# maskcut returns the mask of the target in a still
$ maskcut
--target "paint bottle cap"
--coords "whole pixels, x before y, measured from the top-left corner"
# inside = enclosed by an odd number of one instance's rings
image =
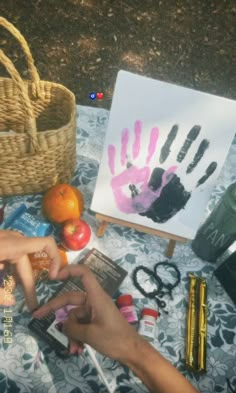
[[[129,306],[133,305],[133,299],[132,295],[128,294],[126,294],[119,296],[117,299],[117,303],[118,307],[122,307]]]
[[[142,311],[141,315],[143,316],[141,317],[146,316],[151,316],[155,318],[156,320],[159,314],[156,310],[148,308],[144,308]]]

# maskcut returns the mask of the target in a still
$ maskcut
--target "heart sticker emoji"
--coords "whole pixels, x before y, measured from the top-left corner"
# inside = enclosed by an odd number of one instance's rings
[[[104,94],[102,92],[98,92],[97,95],[98,100],[101,100],[102,99]]]

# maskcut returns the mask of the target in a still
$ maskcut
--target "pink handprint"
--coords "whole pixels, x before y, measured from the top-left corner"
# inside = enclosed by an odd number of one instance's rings
[[[123,129],[121,140],[121,164],[124,169],[120,174],[115,175],[116,147],[113,145],[108,145],[108,162],[111,174],[114,176],[111,181],[111,185],[117,207],[121,211],[128,214],[133,213],[141,214],[147,212],[155,201],[159,198],[164,188],[172,179],[177,168],[177,166],[172,166],[162,173],[160,181],[158,185],[155,189],[150,185],[151,169],[149,166],[150,162],[156,151],[159,132],[158,127],[151,128],[148,150],[144,167],[139,167],[128,162],[127,155],[129,140],[129,131],[127,128]],[[139,158],[141,149],[141,144],[142,122],[138,120],[135,122],[134,129],[135,139],[132,148],[132,157],[133,161]],[[125,192],[128,184],[131,195],[127,196]],[[139,185],[139,189],[135,187]]]

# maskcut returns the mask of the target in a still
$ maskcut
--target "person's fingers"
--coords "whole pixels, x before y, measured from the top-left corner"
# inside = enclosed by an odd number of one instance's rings
[[[72,340],[70,340],[69,349],[69,353],[70,355],[77,354],[78,346],[78,344]]]
[[[21,257],[17,263],[16,264],[16,270],[22,284],[24,292],[26,303],[30,312],[38,307],[38,303],[36,293],[34,277],[32,267],[29,260],[27,256],[26,255],[22,257]]]
[[[101,287],[97,280],[89,268],[81,264],[82,265],[73,265],[67,266],[60,270],[57,275],[56,279],[61,280],[67,279],[70,277],[79,277],[81,280],[85,290],[90,296],[96,300],[97,296],[102,293],[104,292]]]
[[[15,274],[14,273],[14,268],[10,267],[9,265],[1,264],[1,271],[0,269],[1,274],[1,278],[0,299],[0,305],[5,306],[13,306],[15,303],[15,298],[13,293],[16,286]]]
[[[84,348],[83,343],[74,341],[75,340],[69,339],[69,354],[74,355],[72,354],[76,354],[80,355],[83,352]]]
[[[5,288],[0,288],[0,306],[13,306],[15,303],[15,299],[14,295],[10,293],[5,293],[7,292],[3,289]]]
[[[68,319],[64,322],[63,327],[63,332],[73,341],[80,344],[85,341],[85,334],[87,330],[87,333],[90,326],[91,328],[91,323],[93,318],[91,308],[87,306],[82,306],[73,309],[69,312]]]
[[[90,306],[88,305],[84,305],[80,306],[71,310],[68,315],[68,318],[74,321],[76,321],[80,323],[85,324],[92,322],[93,316],[92,310]]]
[[[84,304],[86,300],[86,294],[82,292],[72,291],[70,291],[54,298],[47,303],[42,306],[37,310],[33,313],[33,317],[36,318],[42,318],[46,316],[48,314],[53,311],[55,311],[69,304],[71,305],[75,305],[79,306]]]
[[[59,252],[58,248],[55,241],[53,237],[48,237],[43,239],[47,239],[46,241],[46,245],[44,248],[44,250],[50,258],[51,260],[49,271],[49,277],[52,279],[56,279],[56,277],[59,271],[61,264],[61,256]]]
[[[70,276],[71,278],[70,270],[67,268],[70,266],[66,266],[64,267],[57,273],[56,280],[67,280]]]
[[[18,237],[24,237],[24,235],[17,231],[13,230],[0,230],[0,238],[5,237],[6,235]]]
[[[24,238],[26,251],[25,253],[27,254],[32,253],[43,251],[48,255],[51,260],[49,271],[49,276],[51,279],[55,279],[61,265],[61,257],[57,246],[55,241],[53,237],[49,236],[50,237],[34,238]]]
[[[91,325],[89,324],[78,324],[78,322],[73,320],[72,317],[68,317],[70,318],[63,324],[63,333],[71,339],[69,340],[72,340],[77,343],[83,342],[86,343],[86,331],[88,334],[88,331]]]
[[[14,263],[20,258],[25,255],[37,252],[45,251],[51,260],[49,272],[50,279],[55,279],[61,265],[61,257],[54,239],[51,237],[34,237],[36,238],[25,237],[18,233],[14,233],[13,231],[2,231],[0,238],[0,261],[5,260],[9,260],[9,262]],[[14,240],[14,248],[12,246]]]
[[[18,251],[18,245],[19,239],[21,244],[20,248],[22,248],[22,244],[21,239],[23,235],[17,232],[12,231],[8,230],[0,230],[0,261],[4,263],[9,262],[13,259],[14,260],[16,255],[19,254]],[[14,247],[12,247],[13,241],[14,243]]]

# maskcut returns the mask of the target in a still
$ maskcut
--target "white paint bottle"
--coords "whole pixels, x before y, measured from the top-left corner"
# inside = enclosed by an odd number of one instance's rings
[[[144,308],[142,311],[141,316],[142,314],[142,318],[140,321],[138,332],[141,335],[145,338],[150,342],[154,341],[155,336],[156,322],[157,319],[159,314],[156,310],[149,308]]]

